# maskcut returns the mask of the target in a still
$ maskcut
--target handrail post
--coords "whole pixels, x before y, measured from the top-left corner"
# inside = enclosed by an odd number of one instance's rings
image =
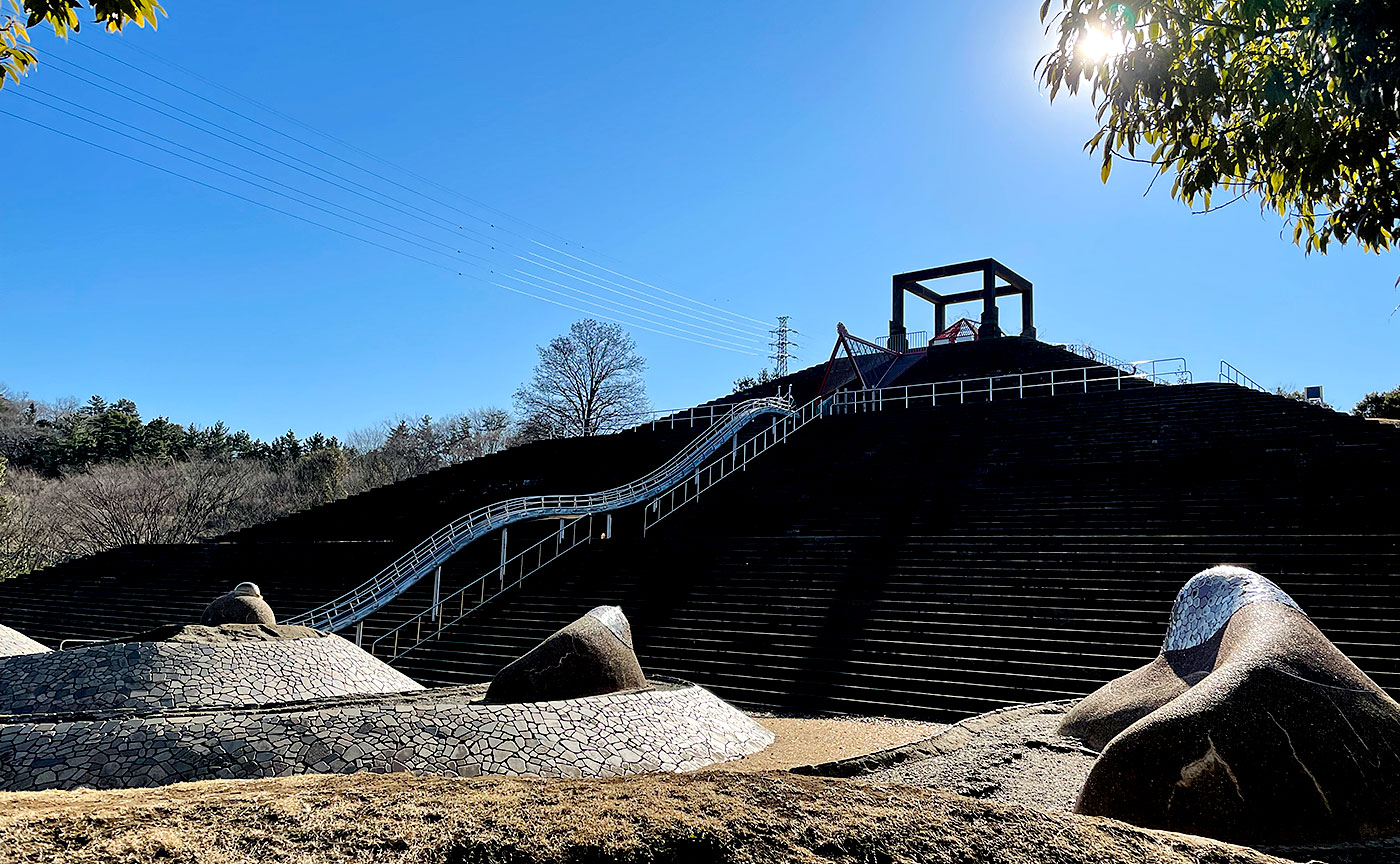
[[[442,565],[438,565],[435,569],[434,574],[433,597],[433,609],[432,616],[433,620],[440,620],[440,593],[441,587]]]
[[[507,558],[508,528],[503,528],[501,536],[500,554],[499,577],[502,590],[504,590],[505,584],[505,573]]]
[[[356,647],[363,647],[363,636],[364,620],[362,619],[356,623],[355,640]]]

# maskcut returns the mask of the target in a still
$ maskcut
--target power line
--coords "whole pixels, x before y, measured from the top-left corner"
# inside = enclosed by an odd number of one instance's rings
[[[443,185],[324,131],[242,93],[205,77],[156,53],[127,41],[125,47],[177,70],[211,87],[229,94],[283,120],[440,190],[569,245],[587,248],[544,228],[512,215]],[[78,43],[117,62],[122,62],[94,46]]]
[[[502,231],[525,241],[532,242],[557,253],[566,255],[588,265],[636,283],[695,304],[711,309],[726,315],[764,325],[762,321],[710,305],[678,293],[670,291],[599,265],[582,257],[573,255],[499,226],[475,214],[456,208],[449,204],[377,173],[297,137],[247,115],[146,70],[113,56],[102,50],[82,42],[78,42],[81,46],[110,60],[151,78],[190,96],[251,123],[304,146],[327,157],[354,168],[393,186],[403,189],[413,194],[487,225],[493,229]],[[472,203],[524,224],[529,224],[481,202],[437,184],[424,178],[420,178],[433,185]],[[367,156],[411,176],[418,176],[383,159],[344,142],[339,142],[353,150],[363,153]],[[319,131],[300,121],[292,121],[300,126],[332,140],[339,140]],[[248,99],[227,88],[219,87],[241,98]],[[281,114],[273,110],[273,114]],[[383,194],[376,190],[376,194]]]
[[[685,326],[687,322],[681,322],[677,319],[671,318],[618,301],[604,298],[586,291],[559,283],[549,279],[517,269],[516,272],[535,280],[580,293],[592,298],[596,301],[633,310],[638,313],[648,315],[654,318],[662,318],[668,321],[672,321]],[[722,336],[705,336],[709,339],[738,347],[752,347],[738,342],[734,342]],[[518,281],[524,281],[508,274],[500,274]],[[546,290],[552,290],[536,283],[526,283],[533,284]]]
[[[140,108],[151,111],[179,123],[200,133],[209,135],[217,139],[233,145],[258,157],[268,159],[268,160],[292,169],[314,180],[325,183],[356,195],[374,204],[387,207],[394,211],[439,229],[450,231],[450,226],[452,223],[442,217],[395,197],[374,189],[356,181],[326,169],[284,151],[262,142],[244,135],[216,122],[183,109],[177,106],[153,96],[143,94],[141,98],[167,107],[186,116],[225,132],[238,138],[256,145],[259,147],[280,155],[313,169],[320,174],[325,174],[343,181],[371,193],[376,196],[395,202],[420,213],[427,217],[437,221],[436,223],[397,207],[390,205],[369,196],[350,187],[310,172],[293,164],[269,155],[259,150],[219,134],[203,127],[171,114],[170,113],[154,107],[132,96],[125,94],[89,80],[79,75],[60,68],[56,70],[85,84],[104,91],[130,102]],[[497,247],[489,237],[474,230],[458,225],[457,231],[465,231],[469,234],[475,236],[464,238],[481,244],[492,250],[498,249]],[[102,74],[88,69],[70,61],[60,59],[60,62],[78,69],[87,74],[108,82],[116,86],[121,86],[120,83]],[[736,327],[728,322],[722,321],[717,321],[720,325],[734,330],[738,333],[745,333],[745,331],[740,330]],[[542,256],[535,253],[528,253],[547,261],[558,264],[567,268],[569,265],[554,261],[546,256]],[[687,314],[681,306],[671,301],[667,301],[663,299],[663,302],[675,307],[679,307],[677,311],[681,314]],[[566,274],[561,274],[573,279],[597,286],[597,284],[580,278]],[[504,242],[500,243],[504,248],[511,249],[515,249],[514,245]],[[237,166],[232,166],[239,170],[262,177],[264,175],[257,175],[253,172],[247,170]],[[116,120],[108,115],[103,115],[99,112],[93,112],[112,120],[115,122],[122,122]],[[410,233],[405,229],[395,226],[395,229]],[[343,208],[342,205],[332,204],[331,206],[341,207],[343,209],[349,210],[349,208]],[[193,150],[193,148],[189,148],[174,142],[170,142],[182,147]],[[660,305],[644,299],[644,302],[652,303],[650,305]],[[581,273],[586,273],[586,271],[580,271],[575,268],[569,268]],[[637,299],[641,299],[646,296],[641,292],[635,292],[644,296]],[[320,197],[305,193],[301,193],[313,197]],[[519,255],[514,256],[527,261]],[[208,155],[196,150],[195,152],[199,152],[203,155]],[[169,142],[171,139],[161,139]],[[327,199],[321,198],[319,200],[325,201]],[[385,225],[381,220],[373,220],[378,221]],[[129,127],[131,124],[123,124]],[[207,157],[216,159],[218,157]],[[437,223],[447,223],[445,225]],[[454,233],[454,237],[459,235]],[[161,137],[157,136],[152,135],[152,137]],[[70,101],[69,104],[75,104]],[[84,108],[83,110],[92,110]],[[223,164],[232,164],[224,162]],[[353,166],[353,163],[347,163]],[[268,182],[277,182],[270,180]],[[358,211],[349,211],[353,213]],[[373,219],[373,217],[364,217]],[[520,252],[525,250],[516,250]],[[580,292],[584,294],[589,292]],[[691,318],[696,316],[687,316]],[[706,319],[697,319],[701,321]],[[423,235],[415,235],[420,237]],[[222,162],[224,160],[217,160]],[[263,179],[269,179],[264,177]]]
[[[524,262],[576,280],[630,299],[636,299],[642,302],[670,311],[674,311],[700,322],[688,325],[693,327],[706,330],[732,338],[741,338],[761,345],[761,339],[744,331],[735,330],[729,331],[717,329],[708,325],[716,322],[690,314],[682,310],[673,310],[658,303],[653,302],[644,296],[638,297],[579,276],[572,276],[557,268],[535,262],[518,255],[514,257]]]
[[[143,130],[98,111],[85,107],[35,88],[31,88],[44,95],[57,99],[153,138],[200,155],[204,158],[250,175],[301,196],[312,199],[380,224],[384,228],[377,228],[299,199],[286,192],[280,192],[256,182],[239,177],[195,159],[140,139],[134,136],[37,99],[22,91],[14,94],[54,111],[207,169],[327,214],[379,232],[427,250],[437,252],[429,246],[389,232],[398,231],[427,240],[423,235],[408,231],[392,224],[296,188],[167,138]],[[489,264],[488,259],[456,249],[456,254],[463,254]],[[445,249],[454,249],[449,244],[428,240],[428,242]]]
[[[226,142],[253,154],[289,168],[320,182],[324,182],[368,200],[429,224],[427,217],[449,226],[455,224],[455,220],[448,220],[319,166],[237,132],[222,125],[152,96],[144,95],[138,98],[88,80],[79,75],[60,68],[54,70],[90,86],[116,96],[137,106],[173,120],[199,132]],[[268,155],[256,149],[144,103],[140,99],[150,100],[250,143],[337,179],[414,210],[423,215],[417,216],[386,204],[352,188],[335,183],[296,165]],[[50,58],[71,66],[118,87],[123,86],[117,81],[60,58]],[[490,246],[490,239],[476,231],[458,226],[458,230],[464,230],[481,238],[475,241]]]
[[[397,226],[376,218],[328,200],[322,197],[288,185],[258,173],[234,164],[206,153],[203,151],[188,146],[156,134],[148,132],[133,125],[117,119],[97,110],[88,108],[66,99],[46,92],[41,89],[36,87],[32,87],[33,90],[41,94],[58,100],[87,112],[104,118],[114,123],[136,130],[141,134],[168,143],[185,150],[196,153],[205,158],[258,178],[265,181],[289,190],[298,195],[300,195],[320,201],[332,207],[343,210],[384,226],[388,229],[417,237],[444,249],[454,249],[450,245],[437,241],[430,240],[420,233],[414,232],[408,229]],[[243,178],[232,175],[201,162],[159,146],[132,136],[92,120],[72,114],[72,113],[29,96],[21,91],[20,95],[34,102],[50,109],[74,118],[82,122],[88,123],[111,133],[116,134],[134,141],[145,146],[151,147],[191,163],[223,175],[228,176],[237,181],[247,183],[256,187],[296,202],[296,203],[304,205],[337,218],[340,218],[371,230],[375,230],[379,233],[384,234],[398,240],[426,249],[431,252],[436,251],[422,244],[382,229],[377,229],[372,226],[356,220],[344,216],[338,213],[333,213],[320,207],[318,207],[300,199],[292,196],[285,193],[281,193],[262,185]],[[166,113],[137,102],[138,107],[144,107],[182,123],[197,131],[212,135],[215,137],[233,144],[251,152],[256,155],[271,159],[264,154],[240,144],[237,142],[223,137],[182,120],[178,117],[174,117]],[[627,307],[634,309],[638,312],[644,314],[649,314],[654,318],[663,318],[670,321],[676,321],[681,324],[687,324],[690,322],[680,322],[673,318],[655,313],[649,313],[649,310],[642,310],[635,307]],[[488,260],[472,253],[464,253],[459,249],[455,250],[456,254],[465,255],[476,259],[484,263],[489,264]],[[590,296],[597,296],[572,286],[562,286]],[[285,165],[296,170],[300,170],[295,166],[273,158],[272,161]],[[335,183],[330,184],[354,193],[356,191]],[[375,204],[380,204],[382,203],[366,196],[359,196]],[[396,208],[389,208],[414,218],[412,215]],[[323,180],[302,170],[302,173],[312,177],[312,179]],[[429,222],[428,224],[434,227],[442,228],[442,230],[451,230]],[[91,82],[87,82],[79,76],[72,76],[85,83],[91,84]],[[529,260],[517,255],[515,257],[523,261]],[[660,326],[665,326],[671,329],[682,329],[672,327],[664,324]],[[437,254],[446,254],[439,251]],[[703,336],[705,334],[694,334]],[[704,329],[714,329],[712,328],[701,328]],[[101,85],[91,85],[95,87]],[[419,219],[419,221],[427,221],[425,220]],[[581,282],[587,280],[577,280]],[[578,277],[569,277],[573,279]],[[718,333],[723,331],[714,331]],[[693,332],[691,331],[682,331],[685,332]],[[323,181],[328,183],[331,181]],[[352,183],[355,181],[347,181]],[[211,125],[218,125],[211,123]]]
[[[744,319],[765,326],[765,322],[739,313],[735,313],[685,296],[634,278],[594,263],[580,257],[555,248],[536,240],[532,240],[532,242],[542,247],[574,259],[619,277],[673,296],[680,297],[689,301],[734,317]]]
[[[722,326],[749,337],[761,340],[757,333],[747,329],[742,329],[752,326],[740,322],[734,323],[707,312],[700,310],[698,315],[685,310],[683,306],[672,301],[666,301],[663,297],[660,301],[678,309],[681,313],[700,321],[704,321]],[[534,259],[555,264],[567,270],[582,275],[571,278],[589,281],[580,277],[588,277],[631,292],[637,295],[641,298],[654,296],[638,289],[627,286],[603,276],[586,271],[552,259],[533,251],[528,251],[525,253]],[[596,281],[589,283],[597,285]]]
[[[0,114],[6,115],[78,142],[209,189],[302,222],[457,275],[502,288],[511,292],[659,334],[710,347],[733,351],[739,350],[725,345],[706,341],[701,334],[684,335],[668,332],[611,314],[600,313],[595,310],[561,303],[538,295],[465,273],[457,268],[435,262],[406,251],[372,240],[204,181],[124,152],[111,148],[0,107]],[[754,352],[738,351],[747,354]]]
[[[531,294],[505,285],[501,283],[490,283],[505,290],[510,291],[545,302],[582,312],[590,315],[595,314],[579,307]],[[676,336],[672,338],[679,338],[688,341],[697,342],[697,344],[707,344],[707,346],[752,356],[762,356],[757,353],[705,343],[700,343],[695,340],[680,336]],[[611,321],[621,321],[619,319],[603,315],[596,316]],[[648,327],[641,326],[640,328],[646,330],[657,333],[661,332]],[[624,320],[619,323],[629,323]],[[673,335],[664,333],[661,335]],[[639,326],[641,325],[628,325],[631,326]]]

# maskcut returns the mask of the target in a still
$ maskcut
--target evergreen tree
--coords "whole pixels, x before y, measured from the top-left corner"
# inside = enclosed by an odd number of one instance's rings
[[[157,417],[145,424],[141,437],[140,455],[146,458],[169,458],[182,459],[187,457],[187,434],[185,429],[164,417]]]
[[[269,453],[267,459],[271,468],[280,473],[292,467],[303,454],[304,450],[303,446],[293,431],[289,429],[288,432],[274,440],[269,446]]]
[[[1368,393],[1354,406],[1353,413],[1357,416],[1376,419],[1387,419],[1400,420],[1400,387],[1390,391]]]

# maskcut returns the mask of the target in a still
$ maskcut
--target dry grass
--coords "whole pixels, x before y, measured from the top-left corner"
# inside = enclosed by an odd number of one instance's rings
[[[654,775],[615,780],[551,781],[509,778],[459,779],[397,775],[306,776],[276,780],[201,782],[147,790],[16,793],[0,794],[0,859],[31,862],[259,862],[442,862],[446,864],[559,864],[728,862],[894,864],[898,862],[994,862],[1004,864],[1103,862],[1156,864],[1278,861],[1251,851],[1198,838],[1148,831],[1110,821],[998,805],[921,789],[771,773],[712,772],[680,776]]]

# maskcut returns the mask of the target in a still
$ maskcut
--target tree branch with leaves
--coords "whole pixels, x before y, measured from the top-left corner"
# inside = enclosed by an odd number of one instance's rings
[[[1293,241],[1309,252],[1351,242],[1372,253],[1390,249],[1400,228],[1400,0],[1144,0],[1128,3],[1093,0],[1044,0],[1040,15],[1057,44],[1035,67],[1052,102],[1060,92],[1087,89],[1101,126],[1085,147],[1102,155],[1101,178],[1107,182],[1115,158],[1144,163],[1173,178],[1171,195],[1199,212],[1213,211],[1212,194],[1225,189],[1236,200],[1253,197],[1292,226]]]
[[[154,29],[158,24],[158,15],[166,14],[158,0],[67,0],[7,0],[0,0],[0,88],[8,81],[24,76],[38,61],[38,55],[31,46],[29,30],[44,24],[50,25],[56,35],[66,39],[68,35],[79,31],[82,11],[91,9],[95,23],[111,32],[119,32],[130,23],[143,28],[148,22]]]

